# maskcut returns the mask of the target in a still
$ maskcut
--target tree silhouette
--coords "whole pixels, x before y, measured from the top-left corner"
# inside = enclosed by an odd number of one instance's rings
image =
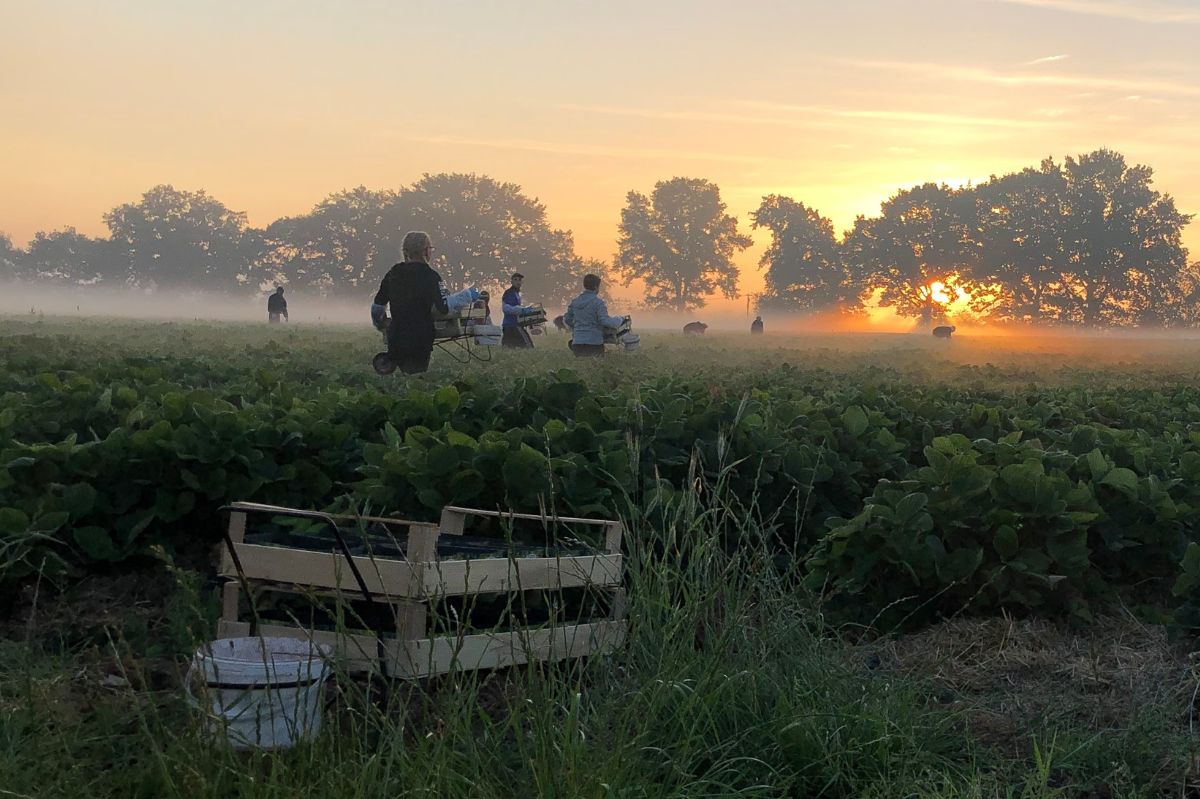
[[[62,284],[85,285],[98,283],[110,278],[115,273],[120,273],[122,266],[120,254],[111,241],[91,238],[78,233],[72,226],[59,231],[37,233],[29,248],[25,261],[24,273],[27,279]]]
[[[759,267],[766,270],[764,296],[760,298],[760,305],[808,311],[837,307],[847,309],[858,305],[857,291],[851,284],[834,231],[832,222],[801,202],[778,195],[768,195],[751,215],[754,229],[765,228],[771,231],[773,241],[759,261]]]
[[[8,234],[0,233],[0,280],[9,281],[22,276],[25,253],[13,245]]]
[[[168,185],[159,185],[146,192],[139,203],[121,205],[103,216],[120,251],[124,269],[119,281],[141,287],[174,288],[204,288],[214,290],[231,290],[247,285],[253,253],[246,245],[246,215],[242,212],[232,211],[203,191],[192,192],[177,190]]]
[[[316,205],[308,215],[276,220],[262,234],[261,254],[255,259],[254,282],[261,288],[275,284],[286,283],[325,295],[359,294],[377,287],[376,271],[383,263],[389,266],[400,258],[396,226],[388,227],[397,193],[390,191],[374,191],[360,187],[332,194]]]
[[[550,227],[544,204],[525,195],[517,184],[501,182],[486,176],[462,173],[425,174],[415,185],[401,191],[387,213],[387,224],[401,237],[406,230],[419,229],[429,233],[435,246],[434,265],[452,290],[470,286],[494,288],[506,286],[512,272],[525,274],[525,294],[551,305],[562,302],[577,292],[578,279],[584,272],[584,263],[575,252],[572,233]],[[401,239],[397,237],[395,247],[398,254]]]
[[[1156,301],[1175,290],[1181,272],[1187,268],[1187,254],[1181,243],[1182,229],[1192,218],[1178,211],[1172,198],[1151,189],[1152,171],[1148,166],[1128,166],[1123,156],[1111,150],[1098,150],[1075,159],[1068,157],[1065,163],[1065,210],[1063,240],[1063,289],[1050,298],[1061,321],[1090,326],[1105,324],[1134,324],[1158,321],[1152,309]]]
[[[736,295],[738,271],[732,261],[733,254],[750,246],[751,239],[737,231],[737,219],[725,213],[717,185],[702,179],[674,178],[657,183],[650,197],[631,190],[621,215],[620,234],[614,268],[627,287],[637,278],[646,282],[646,306],[654,308],[667,308],[682,312],[703,307],[709,297],[719,291],[727,298]]]
[[[857,282],[866,291],[881,290],[880,302],[904,316],[917,317],[927,324],[942,318],[943,310],[928,289],[933,282],[940,281],[951,291],[965,287],[981,253],[977,235],[978,221],[974,190],[927,183],[898,193],[881,205],[881,216],[874,218],[859,217],[845,243],[845,257]]]
[[[1067,182],[1061,168],[1051,159],[1045,159],[1039,168],[992,178],[977,189],[980,210],[982,254],[974,273],[977,282],[994,286],[1000,291],[990,316],[997,320],[1040,323],[1055,315],[1048,302],[1062,288],[1063,272],[1067,267],[1064,238],[1068,227]]]

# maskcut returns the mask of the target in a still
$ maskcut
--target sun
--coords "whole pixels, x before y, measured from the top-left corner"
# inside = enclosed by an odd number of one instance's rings
[[[951,274],[944,279],[934,280],[919,289],[919,293],[923,302],[929,302],[941,306],[941,311],[947,316],[966,311],[970,305],[971,295],[963,286],[959,285],[959,275]]]

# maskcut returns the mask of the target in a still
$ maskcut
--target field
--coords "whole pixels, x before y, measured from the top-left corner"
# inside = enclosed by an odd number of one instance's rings
[[[12,600],[0,621],[0,796],[880,796],[1182,796],[1200,781],[1192,730],[1197,677],[1190,653],[1200,615],[1200,339],[1143,336],[966,335],[946,342],[916,335],[681,335],[647,331],[641,350],[579,364],[552,333],[531,353],[496,352],[491,363],[460,365],[439,354],[427,376],[379,379],[367,365],[380,342],[367,328],[9,318],[0,320],[0,591]],[[329,727],[315,743],[282,754],[235,755],[209,744],[190,716],[179,689],[188,654],[212,633],[218,599],[210,552],[219,535],[218,506],[235,499],[433,518],[446,503],[606,516],[626,519],[631,638],[617,654],[566,665],[460,675],[399,688],[345,677],[331,689]]]

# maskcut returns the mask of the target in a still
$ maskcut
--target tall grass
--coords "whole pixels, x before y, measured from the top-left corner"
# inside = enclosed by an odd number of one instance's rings
[[[321,736],[290,751],[234,753],[205,734],[183,700],[178,683],[146,672],[137,646],[115,635],[107,645],[108,664],[119,664],[112,688],[90,688],[73,653],[49,653],[20,643],[0,643],[0,797],[362,797],[751,797],[1052,796],[1049,761],[1041,751],[1014,787],[979,756],[954,714],[933,708],[921,684],[887,675],[853,660],[790,581],[791,569],[771,557],[754,499],[729,495],[721,467],[709,482],[696,467],[689,490],[632,518],[628,544],[629,638],[621,650],[601,658],[484,673],[464,671],[417,685],[340,677],[334,682]],[[203,638],[203,598],[181,590],[172,631],[190,628]]]

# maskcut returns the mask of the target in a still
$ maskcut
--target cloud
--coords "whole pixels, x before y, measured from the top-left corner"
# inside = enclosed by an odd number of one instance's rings
[[[427,136],[403,134],[396,137],[406,141],[431,144],[446,144],[539,152],[553,154],[636,159],[703,161],[754,164],[761,164],[766,159],[756,156],[672,149],[638,148],[624,148],[553,142],[523,139],[504,139],[463,137],[448,135]]]
[[[1004,3],[1074,13],[1150,23],[1193,23],[1200,22],[1200,9],[1196,8],[1194,3],[1176,3],[1159,0],[1127,0],[1123,3],[1119,0],[996,0]]]
[[[1055,123],[1041,120],[1030,120],[999,117],[988,117],[931,112],[887,110],[883,109],[837,109],[815,106],[757,102],[758,101],[739,101],[738,105],[764,110],[792,113],[816,114],[856,120],[871,119],[887,121],[910,122],[977,127],[1023,128],[1051,126]]]
[[[1166,94],[1180,96],[1200,96],[1199,84],[1157,80],[1113,78],[1098,76],[1053,74],[1005,73],[984,68],[949,64],[893,61],[863,60],[836,58],[830,60],[848,67],[886,71],[892,74],[903,72],[944,80],[984,83],[1014,87],[1037,86],[1117,91],[1132,94]]]
[[[893,110],[877,109],[850,109],[753,101],[735,100],[726,104],[728,108],[739,107],[767,114],[748,115],[744,113],[689,111],[566,104],[558,106],[562,110],[653,119],[710,122],[728,124],[776,125],[790,127],[829,127],[814,117],[850,121],[873,120],[954,126],[996,128],[1040,128],[1056,125],[1051,121]]]
[[[1030,66],[1061,61],[1071,57],[1067,54],[1058,54],[1034,59],[1023,63],[1022,66]]]

